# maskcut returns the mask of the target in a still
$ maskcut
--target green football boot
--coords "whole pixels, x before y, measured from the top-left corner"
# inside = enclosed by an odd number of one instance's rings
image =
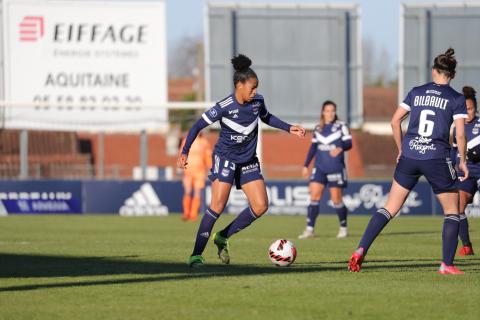
[[[225,264],[229,264],[230,262],[229,249],[229,245],[228,238],[226,238],[222,237],[219,233],[215,233],[213,236],[214,242],[218,249],[218,256],[221,261]]]
[[[204,265],[204,258],[200,255],[196,255],[194,256],[190,256],[187,262],[187,264],[190,268],[194,268],[203,267]]]

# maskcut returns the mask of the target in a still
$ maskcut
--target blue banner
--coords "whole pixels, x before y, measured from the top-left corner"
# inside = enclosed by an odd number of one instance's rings
[[[82,183],[79,181],[72,181],[53,180],[49,181],[0,181],[0,214],[41,214],[46,213],[53,214],[82,213]]]
[[[77,213],[100,214],[119,214],[125,216],[158,216],[182,212],[183,187],[180,181],[71,181],[53,180],[37,181],[0,181],[0,214],[45,213]],[[308,185],[306,181],[276,181],[266,182],[269,201],[269,214],[305,215],[310,201]],[[350,181],[348,187],[344,191],[344,202],[349,211],[354,214],[371,214],[384,205],[391,185],[391,181]],[[431,191],[429,184],[425,181],[420,181],[410,194],[401,210],[401,214],[420,215],[442,214],[441,207]],[[248,202],[243,192],[233,188],[225,212],[236,214],[248,206]],[[320,202],[320,210],[322,214],[335,212],[329,201],[330,196],[327,188]],[[209,184],[205,190],[204,198],[209,205],[211,196],[211,188]]]
[[[180,181],[147,182],[135,181],[83,181],[84,191],[84,201],[85,205],[84,209],[84,213],[110,214],[119,214],[125,216],[156,216],[167,215],[172,212],[177,213],[182,212],[182,203],[183,189]]]
[[[266,183],[269,200],[268,214],[306,215],[307,210],[310,200],[308,185],[306,181],[274,181]],[[380,181],[349,181],[348,188],[344,189],[344,204],[352,214],[371,214],[385,204],[389,190],[392,182]],[[410,214],[414,215],[423,214],[435,214],[437,210],[440,210],[437,200],[433,198],[430,186],[427,182],[420,181],[410,193],[404,205],[401,210],[401,214]],[[248,201],[241,190],[232,190],[225,212],[233,213],[237,213],[243,210],[248,205]],[[328,188],[326,188],[320,202],[320,213],[325,214],[335,213],[334,209],[331,205]],[[206,194],[207,204],[211,196],[211,189],[207,187]]]

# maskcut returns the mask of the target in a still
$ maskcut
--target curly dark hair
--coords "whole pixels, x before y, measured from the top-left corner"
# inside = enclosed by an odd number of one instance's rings
[[[477,103],[476,96],[476,92],[474,88],[469,86],[464,86],[462,89],[463,94],[465,98],[465,99],[469,99],[473,101],[475,110],[477,110]]]
[[[249,67],[253,64],[252,63],[251,59],[246,56],[247,55],[239,54],[238,56],[231,58],[231,62],[235,70],[235,72],[233,78],[234,85],[235,85],[239,82],[245,83],[244,82],[251,78],[255,78],[258,83],[258,78],[255,72]]]

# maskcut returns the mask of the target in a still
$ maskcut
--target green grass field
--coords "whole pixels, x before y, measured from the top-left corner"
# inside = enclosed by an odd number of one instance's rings
[[[350,217],[350,238],[336,240],[337,220],[335,216],[320,216],[317,223],[317,239],[299,240],[295,238],[304,227],[304,217],[265,216],[246,230],[231,238],[232,265],[220,265],[213,244],[209,243],[205,255],[207,266],[191,272],[184,263],[191,251],[198,223],[181,223],[179,216],[138,218],[124,218],[117,216],[11,216],[0,219],[0,319],[403,319],[480,319],[480,259],[478,255],[466,258],[457,258],[456,264],[468,274],[461,276],[443,276],[436,274],[441,255],[441,218],[403,216],[390,223],[374,244],[361,273],[355,274],[347,272],[346,263],[368,221],[368,217]],[[277,238],[288,238],[296,244],[298,251],[297,261],[289,268],[273,267],[267,256],[267,248]],[[470,219],[472,241],[480,251],[480,219]],[[224,227],[233,217],[225,216],[218,221],[214,231]]]

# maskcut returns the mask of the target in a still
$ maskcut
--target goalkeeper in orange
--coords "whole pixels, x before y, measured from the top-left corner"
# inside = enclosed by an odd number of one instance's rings
[[[211,146],[207,139],[201,134],[200,134],[191,146],[188,158],[188,164],[184,172],[183,179],[184,196],[183,197],[183,213],[182,220],[187,221],[196,221],[201,205],[201,193],[204,188],[208,170],[211,168],[212,162],[212,151]],[[183,138],[180,149],[181,151],[185,143],[185,138]]]

